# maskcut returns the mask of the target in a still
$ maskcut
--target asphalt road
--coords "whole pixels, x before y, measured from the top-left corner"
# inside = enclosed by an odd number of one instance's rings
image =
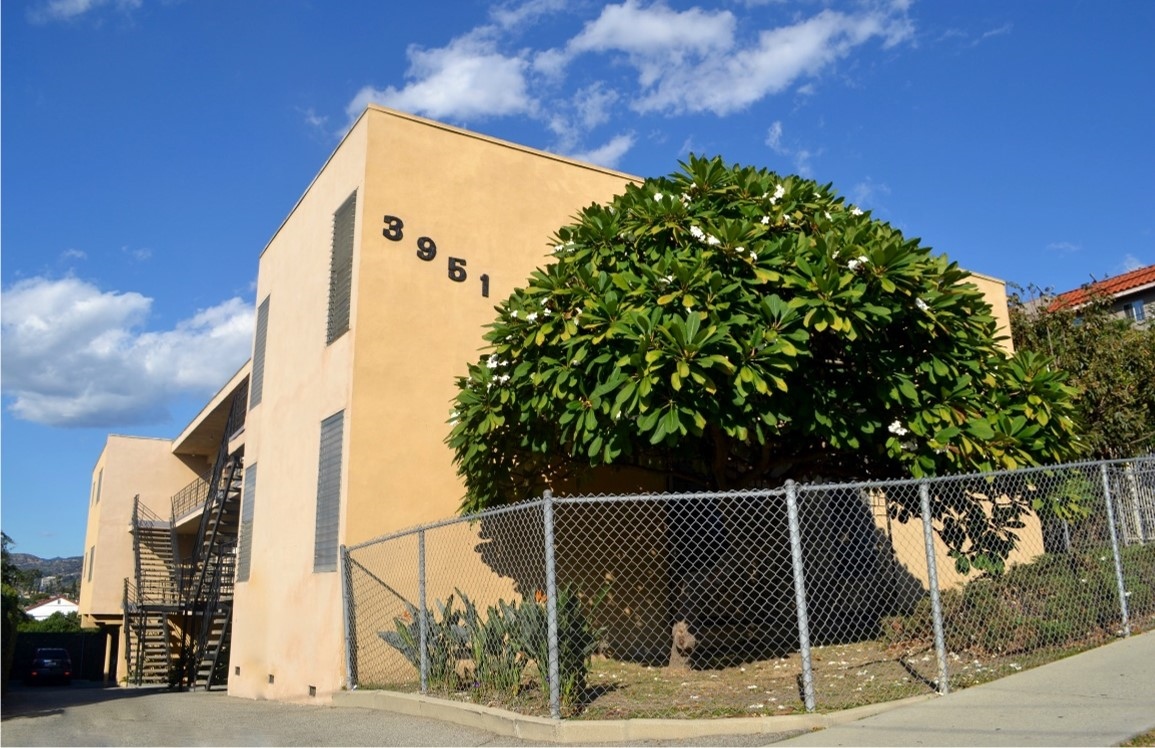
[[[76,680],[71,687],[25,687],[13,682],[3,698],[0,746],[504,746],[535,745],[524,741],[450,723],[367,709],[308,705],[230,698],[223,692],[176,692],[147,688],[102,688]],[[763,734],[757,735],[636,742],[628,745],[651,746],[765,746],[790,734]]]

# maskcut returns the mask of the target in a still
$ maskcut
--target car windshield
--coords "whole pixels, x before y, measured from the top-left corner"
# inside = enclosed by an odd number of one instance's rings
[[[42,659],[68,659],[69,655],[68,651],[63,649],[55,649],[43,648],[38,650],[37,649],[36,657]]]

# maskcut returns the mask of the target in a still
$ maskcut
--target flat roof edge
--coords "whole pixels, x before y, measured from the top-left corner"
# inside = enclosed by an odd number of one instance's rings
[[[191,437],[205,419],[219,407],[228,398],[232,396],[235,391],[240,385],[251,374],[251,359],[248,359],[228,381],[206,404],[193,418],[177,437],[172,440],[172,453],[179,453],[183,444]]]

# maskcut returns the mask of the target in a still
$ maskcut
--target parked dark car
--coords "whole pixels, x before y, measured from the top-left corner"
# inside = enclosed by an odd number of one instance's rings
[[[42,648],[36,650],[26,678],[26,684],[31,685],[47,683],[60,683],[64,685],[70,684],[73,672],[71,657],[67,649],[59,648]]]

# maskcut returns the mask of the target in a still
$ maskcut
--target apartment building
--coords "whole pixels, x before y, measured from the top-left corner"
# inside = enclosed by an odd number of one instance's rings
[[[326,699],[346,683],[340,547],[453,514],[463,493],[445,439],[455,379],[480,352],[484,326],[494,318],[494,306],[549,258],[548,237],[582,207],[620,193],[630,176],[371,105],[357,120],[259,255],[256,298],[257,314],[252,358],[173,441],[111,436],[94,470],[80,607],[86,622],[103,625],[119,642],[121,677],[190,687],[225,685],[234,696],[288,700]],[[1007,298],[1001,281],[975,276],[1005,327]]]

